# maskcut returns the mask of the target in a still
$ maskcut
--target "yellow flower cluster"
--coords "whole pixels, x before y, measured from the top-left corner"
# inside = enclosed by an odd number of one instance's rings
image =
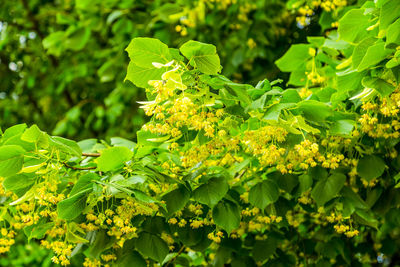
[[[220,243],[224,235],[223,234],[221,231],[217,231],[219,232],[213,233],[213,232],[208,234],[207,238],[208,236],[208,240],[209,239],[215,242],[216,243]]]
[[[298,202],[303,204],[306,205],[311,204],[313,202],[310,196],[310,190],[306,190],[308,191],[303,192],[299,198],[298,197]]]
[[[320,5],[325,11],[330,12],[342,7],[345,7],[347,4],[347,0],[325,0],[321,1],[313,1],[317,4],[314,6],[318,6],[319,3]]]
[[[314,14],[314,10],[317,10],[320,6],[324,11],[329,12],[331,12],[336,11],[341,8],[347,6],[347,0],[314,0],[310,3],[305,5],[298,8],[298,17],[297,15],[296,20],[302,27],[306,26],[310,24],[310,19]]]
[[[257,231],[262,231],[272,223],[278,223],[282,221],[282,217],[274,215],[268,216],[264,216],[258,215],[260,216],[257,216],[248,222],[248,231],[251,232],[255,232],[253,231],[259,232]]]
[[[162,232],[161,235],[161,239],[162,239],[166,242],[169,247],[169,251],[170,250],[172,251],[175,247],[173,245],[175,242],[172,236],[164,232]]]
[[[336,225],[335,224],[334,228],[337,233],[343,234],[343,233],[349,238],[351,238],[358,235],[359,233],[359,231],[357,230],[350,230],[350,226],[346,225],[338,225],[340,224]]]
[[[305,221],[304,214],[300,212],[297,212],[293,210],[291,210],[286,213],[286,218],[288,222],[288,224],[295,228],[299,227],[301,223]]]
[[[45,247],[47,249],[51,249],[56,255],[52,257],[52,261],[57,264],[62,264],[60,265],[64,266],[71,264],[69,258],[71,254],[74,247],[73,245],[63,241],[56,241],[50,242],[46,240],[42,240],[41,242],[41,246]]]
[[[9,251],[11,246],[15,243],[14,236],[15,238],[15,232],[11,230],[10,231],[5,228],[2,228],[0,231],[1,235],[0,242],[0,254],[5,253]]]
[[[117,258],[115,254],[102,254],[101,257],[102,260],[106,262],[113,261],[115,261]]]
[[[101,261],[96,259],[85,258],[85,260],[83,264],[84,267],[100,267],[101,265]]]

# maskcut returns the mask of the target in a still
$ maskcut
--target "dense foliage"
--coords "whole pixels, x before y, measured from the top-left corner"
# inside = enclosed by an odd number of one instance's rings
[[[371,266],[378,263],[395,266],[399,264],[400,240],[400,193],[400,157],[398,153],[400,137],[400,2],[396,0],[377,0],[346,7],[336,14],[340,19],[338,23],[329,22],[328,14],[320,17],[321,28],[328,29],[325,36],[309,36],[306,44],[294,44],[276,63],[280,70],[290,74],[286,87],[281,80],[262,80],[256,86],[234,82],[221,74],[221,62],[214,45],[191,40],[173,48],[157,39],[142,37],[134,38],[126,48],[130,59],[125,80],[144,90],[148,99],[139,103],[149,119],[137,133],[136,143],[117,136],[106,140],[88,139],[78,142],[46,134],[35,125],[18,124],[3,131],[0,141],[1,208],[0,252],[7,252],[18,237],[53,251],[52,261],[60,265],[95,266],[172,266],[228,265],[233,266]],[[298,24],[306,26],[312,18],[312,9],[335,9],[346,5],[343,1],[290,1],[288,5],[299,4]]]

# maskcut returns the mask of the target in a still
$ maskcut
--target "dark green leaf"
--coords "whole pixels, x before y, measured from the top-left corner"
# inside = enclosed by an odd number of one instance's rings
[[[167,255],[169,251],[168,246],[161,238],[156,235],[144,232],[142,232],[136,241],[136,248],[144,255],[158,262],[162,262]]]
[[[262,182],[257,184],[250,189],[249,196],[249,202],[253,205],[261,209],[264,209],[267,205],[272,203],[276,201],[279,197],[279,189],[275,182],[274,182],[270,180],[265,180]]]
[[[208,207],[212,207],[218,203],[225,195],[228,191],[229,187],[228,184],[224,178],[213,178],[209,180],[204,184],[195,189],[193,193],[194,199],[203,204],[210,206]]]

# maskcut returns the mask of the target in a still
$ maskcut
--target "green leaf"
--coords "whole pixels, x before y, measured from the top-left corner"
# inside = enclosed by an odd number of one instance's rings
[[[356,210],[356,214],[354,216],[355,221],[361,224],[362,224],[375,228],[377,231],[379,222],[378,221],[374,216],[374,215],[371,211],[359,210],[360,209]]]
[[[115,244],[115,238],[112,238],[108,235],[107,235],[106,231],[105,231],[100,230],[95,232],[95,238],[94,242],[90,244],[89,251],[88,253],[91,258],[98,258],[103,251],[108,249],[112,247],[113,244]]]
[[[153,80],[161,80],[161,78],[162,74],[166,72],[168,68],[161,67],[163,68],[156,68],[153,66],[149,67],[145,67],[136,65],[133,61],[131,61],[128,66],[127,74],[125,79],[130,81],[135,85],[142,88],[146,88],[149,87],[148,81]]]
[[[79,216],[86,207],[86,193],[92,189],[87,189],[77,194],[73,196],[63,200],[57,204],[57,209],[58,217],[61,219],[68,220],[72,220]]]
[[[346,186],[342,189],[341,193],[344,198],[348,204],[350,204],[356,208],[363,209],[367,209],[368,207],[364,200],[356,193],[351,188],[351,187]]]
[[[398,19],[388,27],[386,37],[386,48],[393,49],[400,45],[400,18]]]
[[[25,233],[28,238],[28,242],[29,241],[32,239],[41,239],[45,236],[46,232],[54,226],[54,222],[49,222],[43,224],[33,225],[30,227],[25,227],[24,230]]]
[[[316,122],[324,122],[327,117],[332,115],[333,114],[331,106],[325,103],[320,102],[315,100],[305,100],[296,104],[298,108],[303,114],[306,119],[309,120]]]
[[[209,180],[208,179],[207,183],[200,186],[196,189],[193,192],[194,199],[203,204],[205,204],[211,207],[215,206],[225,195],[228,191],[229,187],[228,184],[225,179],[221,178],[213,178]]]
[[[240,212],[239,208],[237,204],[228,200],[222,200],[213,208],[212,213],[212,217],[216,225],[220,227],[225,230],[229,235],[233,230],[238,228],[240,224]]]
[[[124,254],[120,257],[117,258],[119,259],[115,262],[115,266],[118,267],[133,267],[131,266],[140,267],[147,267],[147,263],[139,253],[135,251],[129,251],[129,252]]]
[[[15,125],[6,129],[3,134],[1,139],[3,142],[11,138],[12,137],[17,136],[23,133],[27,127],[26,123],[22,124]]]
[[[387,96],[392,93],[395,89],[395,87],[391,84],[381,79],[373,77],[364,77],[362,81],[363,86],[367,88],[372,88],[374,89],[383,97]]]
[[[15,145],[7,145],[0,147],[0,177],[7,177],[13,175],[17,173],[21,170],[23,165],[24,157],[25,150],[19,146]]]
[[[379,31],[384,30],[393,22],[400,16],[400,5],[398,0],[389,0],[385,2],[380,11],[379,22]]]
[[[50,143],[49,141],[50,146],[61,152],[68,154],[73,156],[80,157],[82,156],[82,152],[78,144],[74,141],[60,137],[54,136],[50,137],[49,138]]]
[[[351,120],[337,120],[339,121],[335,121],[330,128],[329,131],[331,135],[343,135],[347,136],[351,134],[351,133],[354,128],[354,124],[355,126],[356,122]]]
[[[97,161],[97,169],[100,171],[105,171],[103,172],[111,171],[119,169],[124,166],[124,162],[131,160],[133,156],[133,152],[127,148],[125,147],[110,147],[112,148],[108,148],[101,151],[101,156],[97,158],[96,163]]]
[[[149,38],[134,38],[126,49],[128,53],[131,60],[128,66],[127,74],[125,79],[129,80],[137,86],[145,88],[149,86],[148,83],[149,80],[160,80],[163,73],[167,71],[167,68],[164,67],[160,68],[156,68],[152,63],[158,63],[165,64],[171,61],[172,57],[168,48],[169,47],[157,39]]]
[[[313,180],[311,176],[307,174],[303,174],[298,177],[299,181],[298,193],[300,194],[312,188]]]
[[[353,51],[352,58],[351,56],[352,65],[353,69],[357,69],[367,52],[368,49],[376,43],[377,39],[373,37],[369,37],[371,38],[366,38],[356,45]]]
[[[359,72],[363,71],[377,64],[384,59],[385,59],[388,54],[390,54],[390,51],[385,49],[385,43],[381,42],[368,47],[368,48],[365,54],[357,68]]]
[[[296,104],[294,103],[276,103],[278,104],[273,104],[272,106],[268,108],[263,118],[265,120],[267,120],[278,121],[282,110],[296,106]]]
[[[71,26],[66,32],[65,38],[66,38],[63,43],[64,47],[66,48],[74,51],[78,51],[83,49],[90,38],[91,32],[89,27],[84,27],[76,28]]]
[[[22,134],[21,139],[24,141],[28,142],[35,143],[38,141],[42,134],[42,132],[38,127],[37,125],[33,125],[29,128]]]
[[[87,173],[81,176],[80,176],[78,180],[71,190],[70,192],[70,196],[74,196],[74,195],[79,193],[89,188],[92,188],[93,184],[92,180],[93,181],[99,180],[100,178],[97,174],[93,173]]]
[[[370,181],[373,179],[380,177],[383,173],[385,169],[385,163],[380,157],[373,155],[367,155],[360,159],[357,166],[357,171],[359,175],[363,178],[368,181]]]
[[[286,72],[292,72],[300,69],[304,67],[306,62],[312,57],[309,53],[309,48],[313,47],[312,46],[307,44],[296,44],[291,46],[287,52],[279,59],[275,62],[275,63],[281,71]]]
[[[279,243],[276,239],[272,237],[269,237],[265,240],[257,240],[254,245],[252,251],[253,256],[256,261],[262,262],[268,259],[275,251]]]
[[[144,255],[158,262],[162,262],[169,252],[169,250],[168,246],[161,238],[156,235],[145,232],[142,232],[136,241],[136,248]]]
[[[71,243],[88,243],[89,241],[78,234],[78,233],[85,234],[85,231],[81,228],[74,222],[70,222],[67,227],[66,240],[67,241]]]
[[[263,210],[266,206],[278,200],[279,196],[279,189],[275,182],[274,182],[270,180],[265,180],[262,182],[257,184],[250,189],[249,196],[249,202],[253,205]]]
[[[154,62],[157,63],[165,64],[171,61],[171,57],[170,52],[167,45],[163,43],[158,39],[150,38],[139,37],[132,40],[126,49],[130,58],[134,65],[147,69],[151,68],[155,68],[152,63]]]
[[[121,146],[126,147],[131,150],[135,149],[136,143],[133,142],[124,138],[118,137],[111,137],[110,140],[112,146]]]
[[[345,181],[346,181],[346,176],[340,173],[334,173],[329,177],[325,179],[318,181],[317,183],[311,192],[311,196],[316,202],[318,206],[322,206],[337,195],[343,186]]]
[[[364,15],[364,9],[352,9],[347,12],[339,21],[339,25],[338,32],[341,40],[344,40],[350,43],[357,43],[366,37],[368,33],[366,29],[370,24],[368,16]]]
[[[216,52],[216,48],[214,45],[201,43],[201,42],[190,40],[182,45],[180,48],[181,53],[189,60],[190,65],[197,68],[200,71],[205,74],[213,75],[218,74],[221,70],[220,61],[219,57]]]
[[[3,183],[3,185],[6,189],[11,191],[15,193],[19,190],[29,187],[34,184],[37,178],[34,176],[27,174],[16,174],[6,178]]]
[[[88,253],[90,257],[94,258],[98,258],[102,252],[106,250],[111,247],[114,243],[115,245],[115,238],[111,238],[106,232],[105,230],[100,230],[95,232],[95,238],[94,242],[90,244],[89,250]]]
[[[162,198],[166,203],[168,215],[171,215],[177,211],[181,210],[186,204],[189,200],[190,196],[190,193],[186,187],[182,185],[181,184],[178,188],[164,195]]]

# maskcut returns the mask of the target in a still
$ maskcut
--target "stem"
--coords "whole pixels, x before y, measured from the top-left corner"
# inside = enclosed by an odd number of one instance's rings
[[[100,157],[101,154],[99,153],[82,153],[82,156],[89,157]]]
[[[96,166],[86,167],[77,167],[68,165],[66,162],[63,162],[64,166],[71,169],[76,170],[89,170],[98,168]]]
[[[164,266],[167,267],[175,261],[178,256],[182,253],[185,247],[183,244],[182,246],[175,256]]]

